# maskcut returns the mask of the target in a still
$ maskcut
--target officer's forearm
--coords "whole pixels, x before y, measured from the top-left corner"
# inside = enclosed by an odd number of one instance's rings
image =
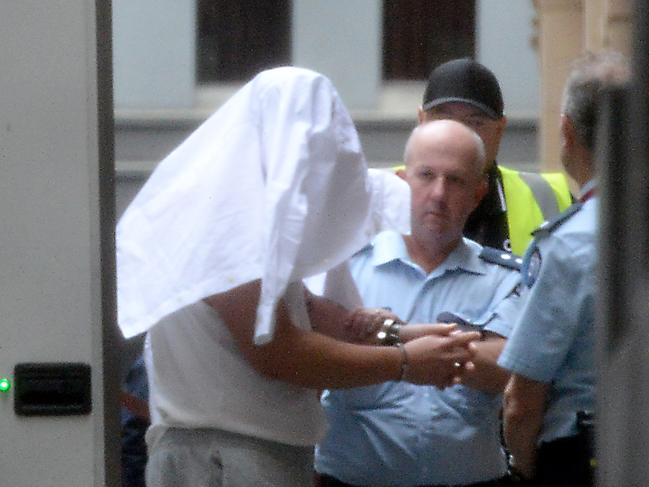
[[[331,337],[341,340],[348,340],[345,331],[344,324],[350,313],[345,307],[331,300],[312,294],[305,287],[305,300],[311,324],[314,330]]]
[[[515,468],[528,478],[533,477],[536,459],[536,446],[538,435],[541,429],[544,414],[547,389],[547,385],[531,380],[519,375],[514,374],[506,386],[504,397],[504,435],[506,444],[513,456]]]
[[[505,432],[506,442],[512,456],[512,466],[526,478],[531,479],[534,474],[536,459],[536,447],[535,442],[538,431],[527,428],[528,424],[522,423],[516,426],[511,421]]]

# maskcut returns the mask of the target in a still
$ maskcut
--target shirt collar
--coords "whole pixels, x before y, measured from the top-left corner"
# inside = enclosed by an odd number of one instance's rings
[[[373,249],[372,264],[375,266],[383,265],[395,260],[401,260],[406,262],[410,262],[410,260],[406,245],[402,235],[393,231],[385,231],[376,236],[372,242]]]
[[[449,255],[445,261],[440,265],[438,269],[446,271],[461,270],[476,274],[485,274],[485,264],[479,257],[482,246],[467,238],[463,238],[455,249]]]
[[[431,274],[440,274],[457,269],[476,274],[485,274],[485,264],[479,257],[481,246],[475,242],[467,238],[463,238],[457,246],[449,255]],[[419,267],[410,258],[403,236],[396,232],[390,231],[380,233],[373,241],[372,244],[374,250],[372,260],[373,266],[380,266],[396,260],[398,260],[408,265]]]

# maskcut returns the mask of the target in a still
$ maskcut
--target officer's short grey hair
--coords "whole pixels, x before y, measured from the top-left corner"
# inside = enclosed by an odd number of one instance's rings
[[[583,144],[591,151],[595,149],[595,136],[598,119],[598,106],[601,93],[608,88],[623,87],[630,79],[630,65],[625,56],[618,52],[612,51],[605,51],[598,53],[588,53],[574,62],[564,89],[562,105],[562,113],[569,117],[572,121],[578,136]]]

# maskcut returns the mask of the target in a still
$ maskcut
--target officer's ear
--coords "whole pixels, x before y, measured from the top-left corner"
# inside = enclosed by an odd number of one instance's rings
[[[574,146],[577,140],[577,136],[575,128],[573,122],[569,116],[562,113],[560,119],[560,128],[561,142],[563,145],[565,150],[570,151]]]
[[[502,117],[495,121],[496,125],[497,135],[497,140],[500,141],[502,137],[508,122],[507,118],[504,114]]]
[[[476,188],[475,195],[475,207],[477,207],[481,201],[486,195],[488,192],[488,179],[485,174],[481,179]]]

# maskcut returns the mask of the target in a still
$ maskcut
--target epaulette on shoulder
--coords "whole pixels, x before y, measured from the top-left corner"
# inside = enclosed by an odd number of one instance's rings
[[[500,265],[515,270],[520,271],[522,263],[522,259],[514,254],[498,249],[490,247],[483,247],[479,257],[483,260],[490,263]]]
[[[583,205],[584,204],[580,202],[576,202],[557,216],[545,222],[532,232],[532,235],[536,236],[540,232],[551,232],[559,227],[571,217],[578,212],[579,212]]]

